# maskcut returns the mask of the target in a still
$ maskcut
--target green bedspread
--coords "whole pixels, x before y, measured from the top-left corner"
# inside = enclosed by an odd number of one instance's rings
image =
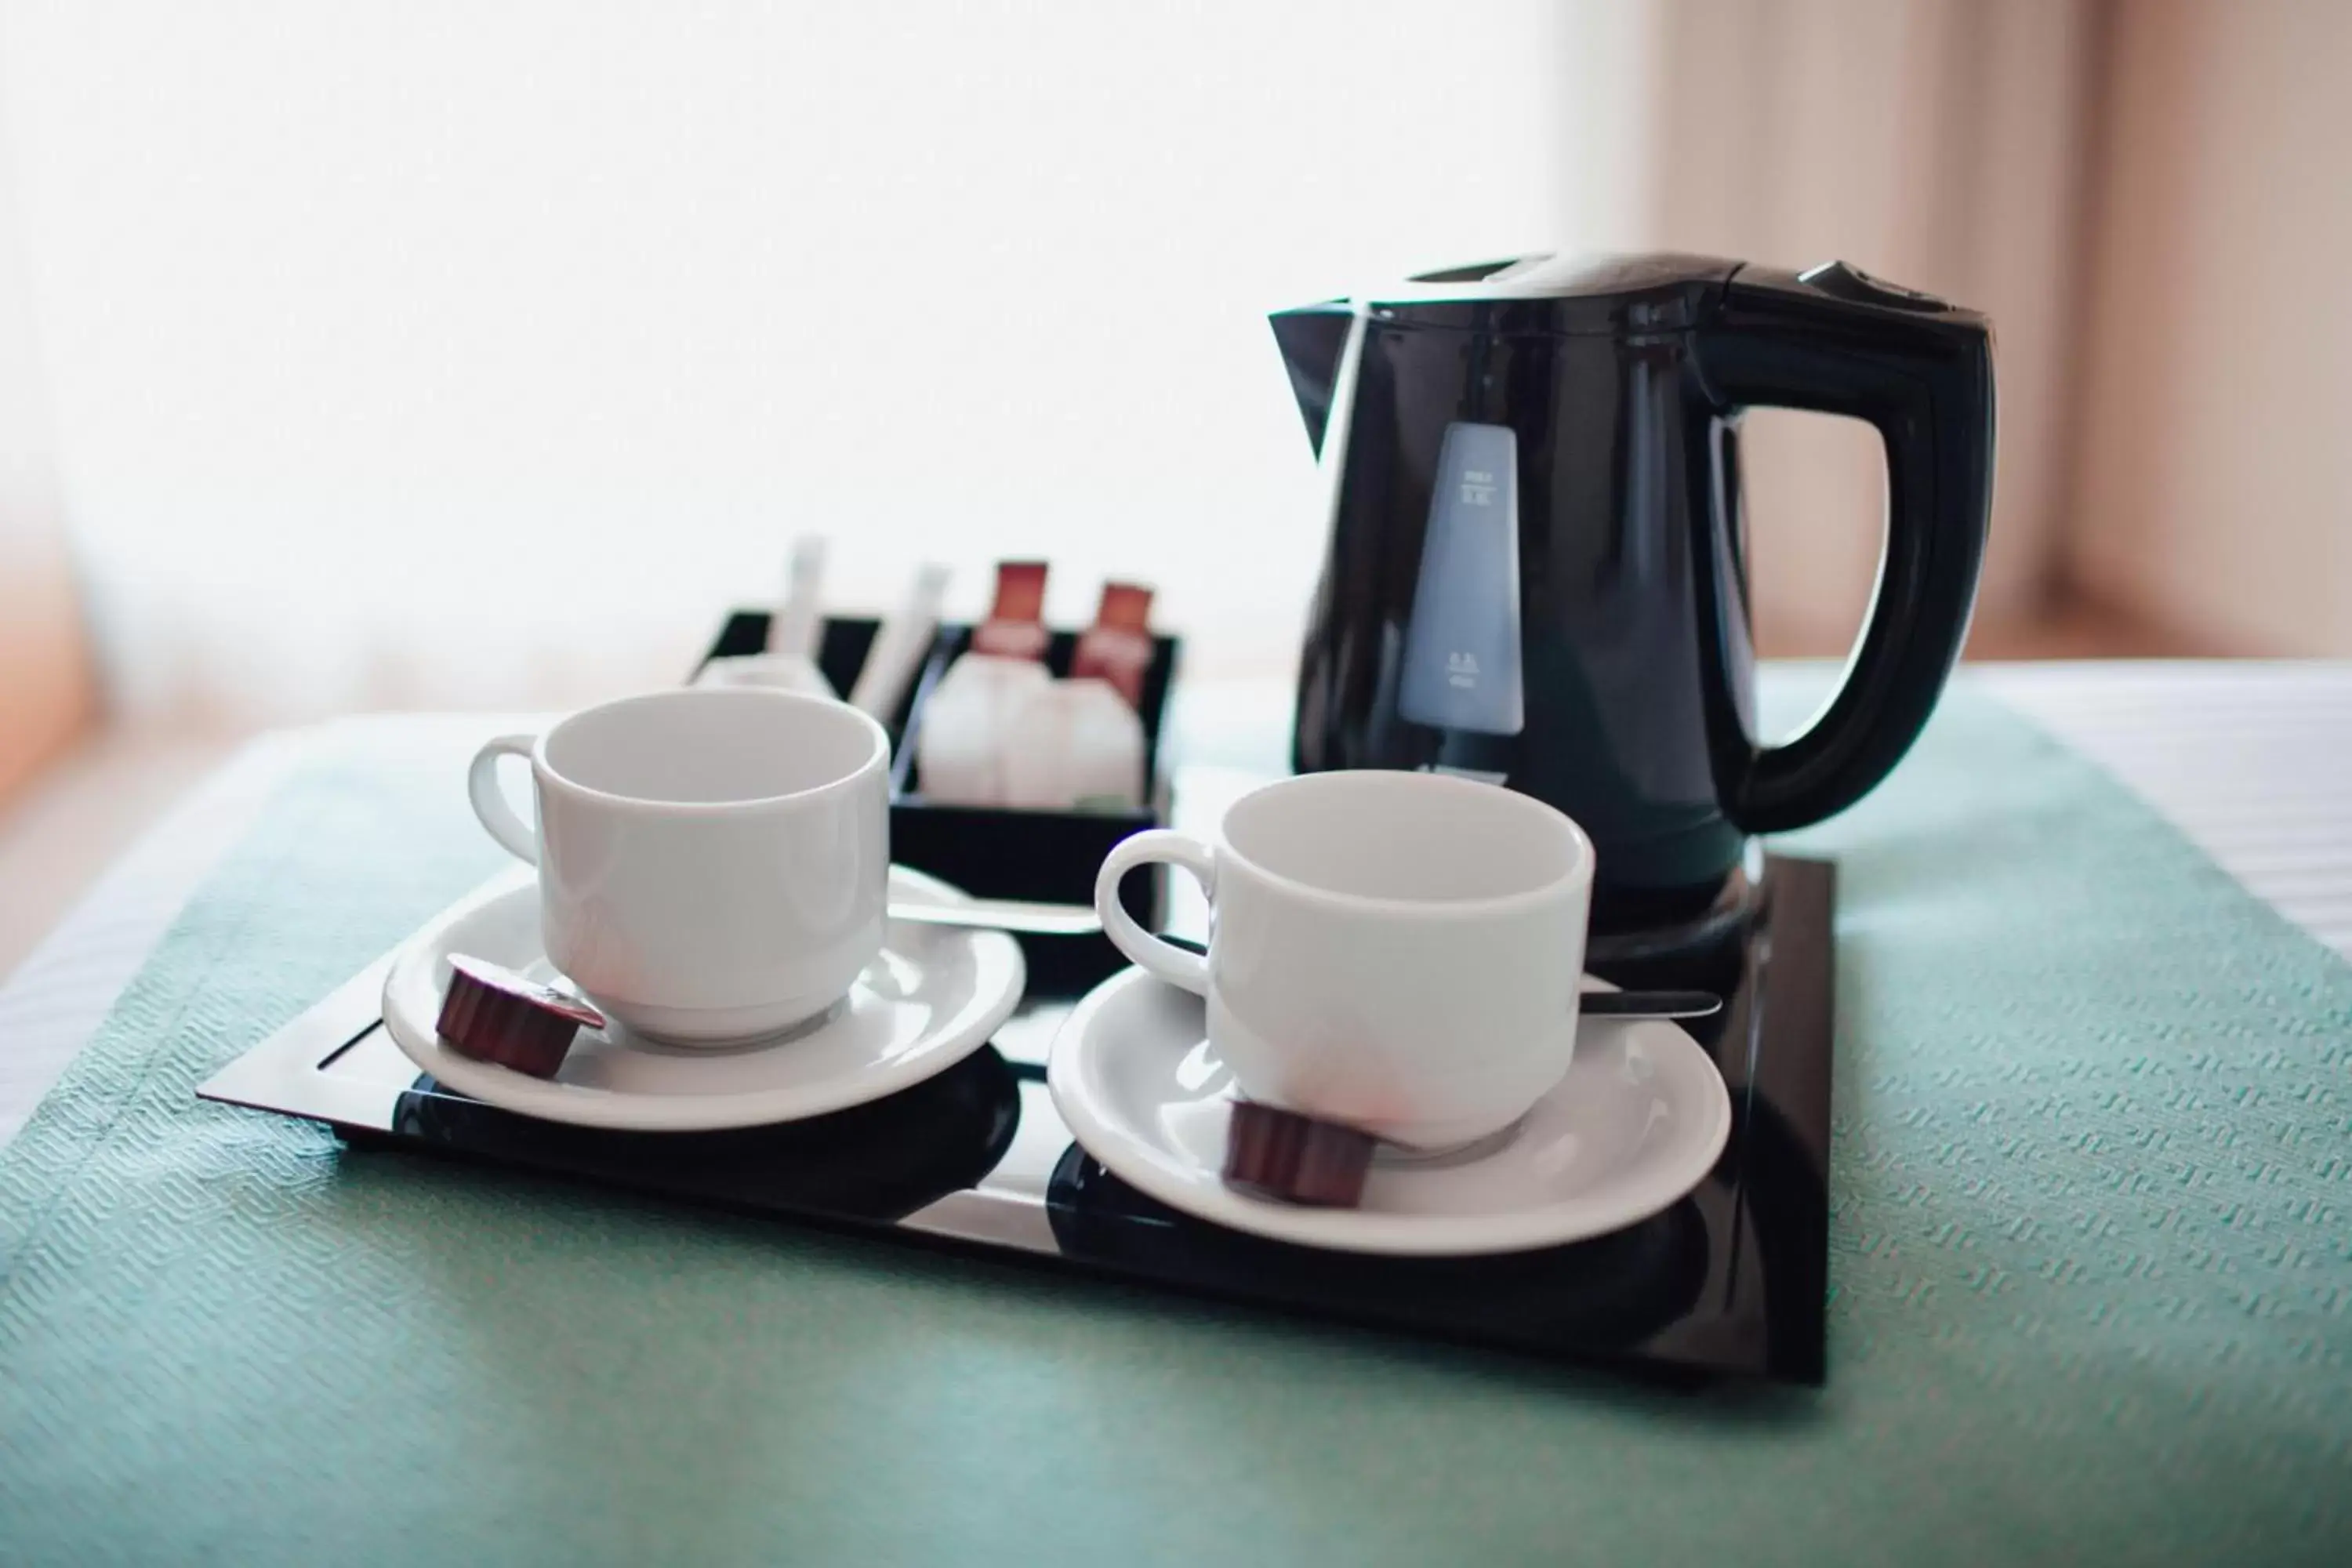
[[[194,1100],[195,1083],[321,994],[499,863],[464,807],[457,759],[396,724],[341,729],[202,892],[0,1165],[0,1563],[736,1562],[1151,1563],[2352,1563],[2352,970],[2261,905],[2104,773],[1962,683],[1895,779],[1858,809],[1794,842],[1843,863],[1828,1388],[1659,1392],[1622,1379],[1091,1285],[393,1154],[345,1153],[323,1130]]]

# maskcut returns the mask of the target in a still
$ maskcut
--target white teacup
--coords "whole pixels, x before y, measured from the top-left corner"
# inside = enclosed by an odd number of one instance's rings
[[[888,860],[888,737],[874,719],[835,700],[765,689],[695,689],[621,700],[572,714],[539,737],[506,736],[489,742],[472,761],[467,784],[476,814],[501,846],[539,868],[542,930],[549,959],[605,1013],[635,1032],[659,1040],[703,1044],[770,1035],[824,1012],[843,997],[882,947]],[[513,813],[496,784],[497,762],[509,752],[530,758],[537,805],[536,828]]]
[[[1108,937],[1139,967],[1206,997],[1209,1040],[1248,1097],[1428,1150],[1475,1141],[1510,1125],[1560,1079],[1571,1061],[1595,853],[1577,824],[1541,801],[1492,785],[1426,773],[1370,771],[1310,773],[1264,786],[1232,805],[1214,847],[1176,832],[1150,830],[1118,843],[1099,870],[1095,899]],[[1206,959],[1154,938],[1131,920],[1117,896],[1125,872],[1155,860],[1182,866],[1200,880],[1213,907],[1213,935]]]

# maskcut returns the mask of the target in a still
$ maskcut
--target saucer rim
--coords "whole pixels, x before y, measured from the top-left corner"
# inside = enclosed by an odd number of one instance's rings
[[[461,1056],[442,1045],[436,1029],[421,1033],[394,996],[418,965],[439,958],[451,929],[501,900],[535,896],[535,879],[529,868],[520,867],[441,914],[401,946],[385,977],[380,1009],[388,1037],[419,1071],[463,1095],[530,1120],[620,1131],[690,1132],[788,1124],[845,1110],[903,1091],[950,1068],[982,1048],[1018,1007],[1026,991],[1025,956],[1011,933],[983,929],[924,927],[933,941],[963,941],[973,952],[975,970],[983,980],[993,970],[1003,973],[993,997],[983,983],[957,1018],[932,1031],[934,1045],[901,1055],[871,1072],[817,1080],[813,1086],[719,1094],[651,1095],[564,1083]],[[968,901],[971,895],[939,878],[894,863],[889,868],[890,888],[944,901]],[[789,1049],[806,1037],[795,1037],[770,1048]],[[442,987],[429,976],[424,983],[437,996]]]
[[[1611,1021],[1595,1026],[1641,1030],[1660,1047],[1700,1068],[1709,1121],[1691,1141],[1686,1180],[1679,1163],[1673,1182],[1654,1181],[1612,1201],[1605,1193],[1541,1208],[1483,1216],[1401,1215],[1286,1205],[1237,1192],[1219,1182],[1180,1175],[1142,1153],[1165,1152],[1111,1126],[1095,1109],[1082,1083],[1081,1056],[1102,1047],[1085,1044],[1095,1019],[1136,985],[1165,985],[1140,968],[1129,967],[1106,980],[1083,996],[1056,1033],[1048,1058],[1047,1087],[1056,1110],[1078,1145],[1114,1175],[1147,1195],[1194,1219],[1268,1239],[1328,1250],[1395,1257],[1475,1257],[1533,1251],[1589,1240],[1628,1228],[1673,1206],[1708,1179],[1728,1141],[1732,1111],[1729,1090],[1713,1059],[1687,1031],[1666,1020]],[[1613,988],[1587,975],[1587,988]]]

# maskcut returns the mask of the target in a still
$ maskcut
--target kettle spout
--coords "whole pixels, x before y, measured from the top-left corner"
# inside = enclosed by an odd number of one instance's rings
[[[1276,312],[1269,318],[1313,450],[1319,457],[1332,407],[1335,391],[1355,314],[1349,300],[1341,298]]]

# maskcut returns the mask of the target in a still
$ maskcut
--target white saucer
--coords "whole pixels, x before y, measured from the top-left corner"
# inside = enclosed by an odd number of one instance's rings
[[[526,868],[450,911],[417,935],[396,957],[385,986],[383,1015],[394,1043],[423,1070],[459,1092],[525,1116],[586,1126],[647,1131],[691,1131],[771,1124],[813,1117],[883,1098],[944,1071],[984,1045],[1020,1002],[1026,973],[1019,944],[1004,932],[888,923],[882,954],[863,973],[845,1003],[812,1026],[739,1046],[668,1047],[632,1037],[618,1028],[582,1030],[554,1079],[541,1079],[458,1055],[441,1043],[436,1027],[453,952],[483,958],[544,982],[555,976],[541,939],[536,887]],[[938,879],[893,865],[890,897],[950,902],[967,896]]]
[[[1664,1021],[1588,1021],[1580,1027],[1573,1066],[1559,1084],[1498,1141],[1449,1156],[1413,1156],[1385,1148],[1376,1159],[1360,1207],[1336,1210],[1285,1205],[1233,1191],[1220,1178],[1234,1085],[1206,1039],[1205,1009],[1200,998],[1130,968],[1082,999],[1055,1040],[1047,1079],[1055,1106],[1080,1144],[1111,1173],[1150,1196],[1198,1218],[1279,1241],[1368,1253],[1438,1256],[1509,1252],[1559,1245],[1618,1230],[1668,1207],[1706,1178],[1727,1140],[1731,1106],[1723,1079],[1704,1049],[1685,1031]]]

